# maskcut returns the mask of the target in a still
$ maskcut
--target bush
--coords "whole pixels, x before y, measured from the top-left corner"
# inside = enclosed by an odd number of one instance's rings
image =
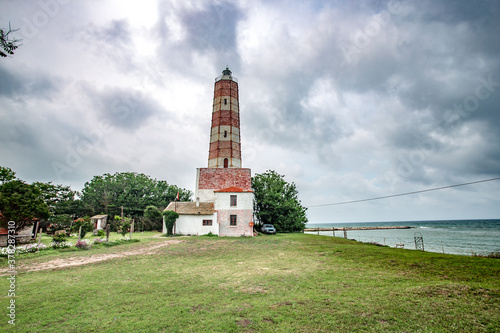
[[[106,232],[103,230],[101,229],[97,231],[97,236],[102,237],[106,235]]]
[[[56,235],[55,234],[52,238],[52,241],[55,243],[59,243],[64,242],[66,241],[66,237],[67,237],[65,233],[60,233]]]
[[[93,244],[97,245],[101,244],[105,242],[105,240],[100,238],[97,238],[93,240]]]
[[[51,247],[55,249],[70,248],[72,246],[71,243],[70,243],[66,241],[61,241],[63,242],[53,242],[51,243]]]
[[[21,253],[37,252],[41,250],[43,250],[47,248],[47,246],[42,243],[38,244],[36,243],[32,243],[30,244],[24,245],[16,248],[16,252]]]
[[[42,250],[49,248],[42,243],[39,244],[35,243],[25,245],[19,246],[15,248],[15,254],[19,254],[28,253],[38,252]],[[14,254],[14,250],[12,250],[7,247],[2,247],[4,248],[0,248],[0,256],[5,257],[6,257],[10,254]]]
[[[149,230],[156,230],[161,231],[163,226],[162,214],[161,211],[155,206],[151,205],[146,207],[144,214],[145,219],[147,219],[149,223],[145,223]]]
[[[74,230],[77,234],[79,231],[81,225],[81,234],[79,235],[82,240],[85,236],[87,232],[91,232],[93,229],[93,225],[90,220],[90,217],[83,217],[85,218],[80,218],[76,220],[74,222],[72,230]]]
[[[163,214],[167,231],[167,235],[172,235],[172,230],[175,223],[175,222],[179,216],[179,214],[173,211],[164,211]]]
[[[120,234],[121,232],[122,237],[126,237],[125,236],[129,231],[131,224],[127,219],[123,219],[125,220],[121,222],[121,229]]]
[[[76,247],[80,249],[89,249],[91,245],[89,240],[80,240],[75,244],[75,248]]]

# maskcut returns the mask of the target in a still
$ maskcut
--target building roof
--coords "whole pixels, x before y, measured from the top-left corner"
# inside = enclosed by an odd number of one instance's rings
[[[171,202],[168,206],[164,211],[174,211],[181,215],[214,215],[214,202],[200,202],[198,207],[196,206],[196,202]]]
[[[94,215],[96,216],[92,216],[91,219],[98,219],[107,217],[107,215]]]
[[[234,186],[226,188],[213,191],[216,192],[228,192],[235,193],[240,192],[251,193],[254,191],[250,190],[245,190],[239,187]]]

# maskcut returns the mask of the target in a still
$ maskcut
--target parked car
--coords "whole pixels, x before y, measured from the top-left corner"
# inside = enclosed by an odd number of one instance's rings
[[[264,224],[261,228],[261,232],[269,234],[275,234],[276,232],[276,230],[272,224]]]

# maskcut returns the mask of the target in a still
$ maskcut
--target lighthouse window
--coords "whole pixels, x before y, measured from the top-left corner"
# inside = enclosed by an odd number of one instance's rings
[[[227,137],[227,131],[224,131],[224,137]]]
[[[227,105],[227,99],[224,99],[224,104]]]

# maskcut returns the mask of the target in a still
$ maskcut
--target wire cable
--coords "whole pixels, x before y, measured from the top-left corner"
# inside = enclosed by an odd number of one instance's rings
[[[339,205],[355,203],[383,199],[395,197],[410,195],[427,192],[434,191],[451,188],[486,182],[500,180],[500,176],[496,178],[494,178],[465,183],[446,186],[428,189],[397,194],[378,197],[364,199],[349,201],[326,204],[314,205],[308,206],[308,208]]]

